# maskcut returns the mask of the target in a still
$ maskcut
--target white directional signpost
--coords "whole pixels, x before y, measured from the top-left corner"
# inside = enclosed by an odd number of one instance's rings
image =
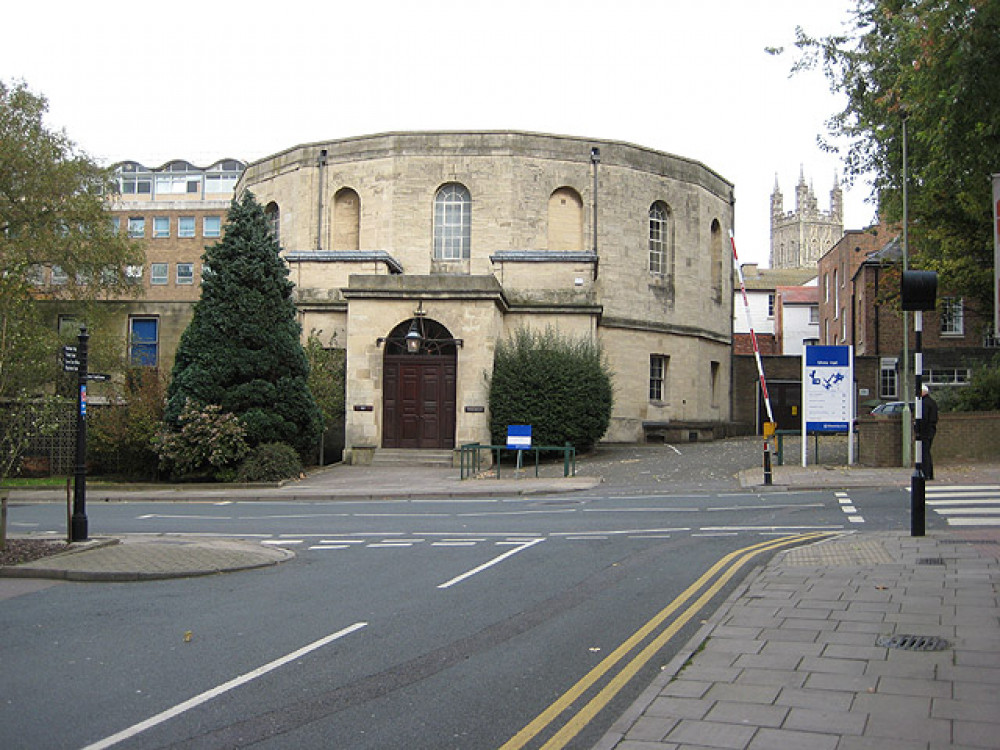
[[[806,346],[803,358],[802,390],[803,396],[802,421],[802,465],[807,466],[807,437],[809,433],[848,434],[848,462],[853,464],[853,431],[854,415],[853,392],[853,349],[849,346]]]

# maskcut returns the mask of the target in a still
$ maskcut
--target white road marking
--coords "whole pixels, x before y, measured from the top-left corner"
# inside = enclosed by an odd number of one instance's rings
[[[540,538],[525,543],[508,551],[489,561],[438,586],[439,589],[446,589],[498,564],[508,558],[543,541],[545,541]]]
[[[291,653],[216,687],[202,693],[146,720],[90,745],[86,746],[83,750],[102,750],[124,741],[221,695],[245,684],[332,642],[338,640],[367,626],[367,622],[358,622],[344,629],[320,639]]]

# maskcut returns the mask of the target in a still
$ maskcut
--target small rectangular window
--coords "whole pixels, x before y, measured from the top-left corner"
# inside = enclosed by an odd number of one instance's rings
[[[127,265],[125,268],[125,279],[128,284],[140,284],[142,280],[143,270],[143,265]]]
[[[178,222],[178,237],[187,238],[195,237],[195,218],[189,216],[187,217],[179,217]]]
[[[203,236],[207,238],[216,238],[221,236],[221,216],[205,216],[203,220]]]
[[[178,263],[177,268],[176,283],[179,285],[188,285],[193,284],[194,278],[194,263]]]
[[[68,274],[63,270],[61,266],[53,265],[51,270],[50,283],[53,285],[64,285],[68,283]]]
[[[718,399],[719,393],[719,380],[721,369],[720,363],[716,361],[710,361],[710,403],[712,407],[718,407],[719,403]]]
[[[154,285],[166,285],[169,279],[168,274],[168,263],[151,263],[150,283]]]
[[[153,238],[168,238],[170,235],[170,222],[169,217],[164,217],[159,216],[154,217],[153,228]]]

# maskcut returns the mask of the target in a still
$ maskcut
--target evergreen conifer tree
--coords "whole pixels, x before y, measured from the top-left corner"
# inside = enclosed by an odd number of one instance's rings
[[[213,404],[238,417],[247,428],[246,440],[251,447],[264,443],[280,442],[293,446],[303,457],[316,446],[322,426],[322,416],[307,385],[308,363],[300,338],[301,327],[297,319],[287,267],[279,256],[280,248],[261,205],[249,191],[231,204],[222,241],[206,249],[201,298],[195,307],[193,318],[180,340],[168,393],[165,421],[174,427],[187,399],[203,405]]]

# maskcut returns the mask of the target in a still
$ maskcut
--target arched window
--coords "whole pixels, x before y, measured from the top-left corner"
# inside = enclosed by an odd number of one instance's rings
[[[713,298],[715,302],[721,304],[723,297],[723,284],[724,250],[721,226],[717,219],[711,223],[711,283]]]
[[[359,250],[360,220],[360,199],[357,193],[351,188],[342,188],[334,195],[333,228],[333,244],[332,249],[336,251],[348,251]]]
[[[278,205],[272,201],[265,208],[265,214],[271,229],[272,234],[276,242],[280,242],[280,211]]]
[[[548,207],[548,250],[553,251],[573,251],[578,252],[583,250],[583,203],[580,194],[571,187],[560,187],[550,195]]]
[[[461,260],[470,258],[471,230],[471,194],[462,184],[451,183],[443,186],[438,190],[434,200],[434,258],[441,260]]]
[[[669,275],[672,270],[672,233],[670,223],[670,208],[661,201],[657,201],[649,208],[649,272],[660,275]]]

